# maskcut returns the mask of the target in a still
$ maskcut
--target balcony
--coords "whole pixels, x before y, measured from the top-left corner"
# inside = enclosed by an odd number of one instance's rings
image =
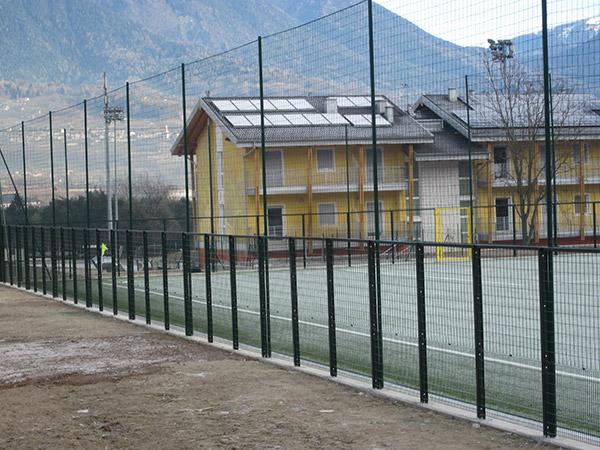
[[[330,172],[322,171],[312,171],[312,193],[337,193],[346,192],[347,188],[351,192],[358,192],[359,184],[359,169],[355,167],[349,169],[347,178],[345,168],[339,168]],[[267,169],[267,192],[272,195],[291,194],[307,194],[308,176],[306,169],[285,169],[281,171],[275,171]],[[378,191],[391,191],[406,190],[408,186],[405,167],[401,166],[385,166],[379,169],[378,180]],[[254,171],[246,170],[245,177],[246,195],[253,195],[257,184]],[[373,180],[371,168],[366,168],[363,178],[365,192],[373,192]],[[262,182],[259,178],[258,182],[259,190],[262,189]]]

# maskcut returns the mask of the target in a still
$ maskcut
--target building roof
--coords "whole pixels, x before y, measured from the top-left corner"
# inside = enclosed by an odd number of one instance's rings
[[[475,143],[471,143],[457,131],[444,124],[442,120],[436,119],[418,119],[418,121],[434,134],[434,142],[430,144],[415,145],[414,149],[416,161],[466,160],[469,160],[469,151],[471,154],[471,160],[487,159],[487,150],[479,144]]]
[[[500,102],[492,98],[491,94],[472,94],[469,98],[469,115],[467,119],[467,103],[460,95],[453,101],[445,94],[427,94],[420,97],[414,106],[415,112],[423,114],[427,117],[436,116],[443,120],[465,137],[469,138],[469,127],[471,140],[475,142],[499,142],[506,141],[506,128],[503,124],[499,111],[508,111],[508,108],[500,107]],[[600,138],[600,100],[590,95],[563,93],[554,93],[553,98],[555,134],[572,139],[579,140]],[[540,114],[543,97],[533,94],[528,97],[513,97],[516,103],[514,107],[509,109],[514,113],[512,136],[519,136],[519,130],[522,130],[523,140],[529,140],[530,126],[535,120],[526,118],[528,113]],[[543,140],[545,136],[543,127],[539,127],[536,133],[536,139]]]
[[[372,143],[371,126],[371,104],[369,96],[338,96],[334,97],[318,96],[268,97],[264,99],[265,121],[265,143],[267,147],[325,145],[361,144],[368,145]],[[197,102],[187,123],[188,150],[191,154],[195,151],[198,138],[209,118],[220,126],[229,140],[239,147],[257,147],[261,146],[260,99],[252,97],[204,97]],[[382,144],[410,144],[433,143],[433,134],[384,96],[378,96],[376,100],[378,110],[376,118],[377,130],[377,143]],[[183,137],[180,133],[170,151],[180,156],[183,152]]]

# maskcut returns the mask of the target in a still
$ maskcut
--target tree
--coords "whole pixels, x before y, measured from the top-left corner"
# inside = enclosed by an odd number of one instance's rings
[[[540,180],[545,180],[545,123],[543,82],[541,78],[528,73],[522,65],[513,59],[495,61],[489,56],[484,56],[484,64],[488,88],[481,101],[484,119],[495,127],[502,129],[502,145],[505,149],[505,163],[499,166],[501,172],[495,174],[496,179],[504,183],[513,193],[516,198],[515,211],[520,221],[522,241],[526,244],[530,243],[537,231],[536,223],[540,208],[545,200],[545,190],[540,185]],[[553,132],[553,142],[574,142],[580,127],[577,111],[584,107],[583,98],[561,83],[554,82],[552,90]],[[567,166],[568,160],[566,153],[555,152],[555,166],[552,171],[553,177]]]

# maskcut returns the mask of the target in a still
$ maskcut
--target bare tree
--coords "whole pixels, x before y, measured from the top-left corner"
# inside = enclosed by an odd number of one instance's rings
[[[540,208],[545,200],[545,189],[541,186],[540,180],[545,180],[545,124],[543,83],[542,78],[527,72],[521,64],[514,60],[493,61],[487,54],[484,59],[488,88],[481,103],[484,118],[491,126],[502,130],[502,145],[506,149],[505,164],[500,166],[501,173],[495,173],[496,179],[501,180],[513,193],[516,198],[515,211],[520,221],[522,241],[527,244],[533,239],[537,230],[536,223]],[[552,90],[554,143],[575,141],[578,128],[576,110],[582,108],[581,96],[575,94],[565,86],[555,82]],[[566,153],[555,152],[555,166],[553,170],[553,176],[566,168],[569,160]]]

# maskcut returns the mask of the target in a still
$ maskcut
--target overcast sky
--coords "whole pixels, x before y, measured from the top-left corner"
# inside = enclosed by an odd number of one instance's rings
[[[541,0],[535,0],[422,0],[374,0],[414,23],[426,31],[441,38],[462,45],[486,45],[487,38],[498,39],[509,38],[519,35],[541,30]],[[548,0],[548,20],[551,27],[560,24],[600,16],[600,0]]]

